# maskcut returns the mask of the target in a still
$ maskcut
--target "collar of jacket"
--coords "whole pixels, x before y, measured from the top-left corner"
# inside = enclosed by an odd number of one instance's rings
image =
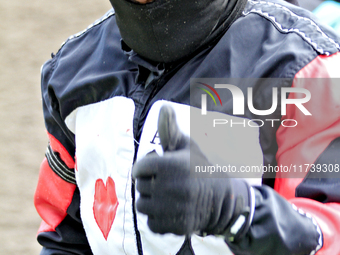
[[[138,72],[135,81],[136,85],[138,83],[143,83],[146,85],[151,82],[151,79],[148,83],[148,78],[151,76],[153,79],[158,78],[164,73],[165,69],[165,64],[146,60],[140,56],[130,48],[129,48],[123,40],[121,40],[121,48],[126,56],[128,56],[128,60],[138,65]]]
[[[135,52],[144,58],[155,62],[168,63],[174,62],[190,55],[202,47],[215,41],[223,35],[230,26],[241,14],[247,0],[157,0],[147,4],[140,4],[125,0],[110,0],[111,3],[115,10],[117,23],[122,37],[125,43]]]

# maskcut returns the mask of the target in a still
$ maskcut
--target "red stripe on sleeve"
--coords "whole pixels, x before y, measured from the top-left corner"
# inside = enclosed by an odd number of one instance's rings
[[[311,100],[303,105],[312,113],[312,116],[306,116],[294,105],[287,105],[287,115],[282,119],[295,119],[298,123],[297,127],[290,128],[280,127],[277,132],[278,151],[276,156],[278,165],[290,166],[291,164],[297,167],[302,166],[303,173],[297,178],[286,178],[298,175],[290,173],[278,173],[274,188],[282,195],[288,199],[295,197],[295,189],[301,182],[309,170],[305,164],[312,164],[327,147],[331,141],[340,136],[340,92],[339,79],[329,79],[337,74],[340,78],[340,72],[335,70],[335,66],[339,71],[340,61],[340,54],[338,53],[331,56],[320,56],[315,59],[298,73],[293,82],[292,87],[300,88],[304,88],[310,91],[311,95]],[[295,93],[290,93],[289,98],[296,98],[300,96],[304,97],[304,95]]]
[[[46,157],[41,164],[38,185],[35,193],[34,200],[35,206],[39,214],[43,220],[43,222],[40,227],[39,232],[44,231],[50,231],[54,230],[62,221],[66,217],[67,213],[67,209],[71,203],[72,199],[76,186],[63,180],[57,175],[54,173],[48,164]]]
[[[278,149],[277,156],[278,165],[301,165],[314,163],[320,155],[335,138],[340,137],[340,91],[339,80],[333,78],[340,78],[340,52],[330,56],[319,56],[296,75],[292,86],[307,89],[311,92],[311,100],[304,105],[312,114],[312,116],[304,116],[301,111],[290,105],[287,108],[287,114],[284,118],[298,120],[298,126],[291,128],[286,128],[280,127],[277,132]],[[339,243],[340,237],[340,204],[336,203],[329,203],[325,204],[306,198],[294,198],[296,187],[302,182],[304,175],[299,178],[286,178],[285,174],[279,173],[275,182],[275,190],[299,208],[312,215],[317,222],[321,229],[323,234],[323,247],[315,254],[319,255],[340,254],[340,247]],[[297,94],[290,94],[289,98],[294,98]]]
[[[299,208],[308,213],[314,218],[320,227],[322,231],[323,237],[323,245],[321,249],[315,254],[320,255],[328,255],[332,254],[336,255],[340,254],[340,247],[339,243],[340,237],[340,214],[339,205],[334,203],[324,204],[310,199],[300,198],[294,198],[294,199],[289,200]]]

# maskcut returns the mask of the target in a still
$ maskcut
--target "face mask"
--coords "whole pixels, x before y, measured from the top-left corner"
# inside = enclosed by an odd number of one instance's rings
[[[229,1],[236,1],[234,0],[159,0],[146,4],[140,4],[124,0],[110,0],[111,3],[115,10],[117,24],[124,42],[132,49],[141,56],[152,61],[167,63],[173,62],[191,54],[201,46],[206,44],[211,41],[219,35],[224,26],[224,22],[230,13],[227,7]]]

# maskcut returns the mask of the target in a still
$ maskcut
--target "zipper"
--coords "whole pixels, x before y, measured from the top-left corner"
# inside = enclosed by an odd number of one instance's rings
[[[134,133],[135,145],[134,164],[136,160],[139,144],[140,137],[137,137],[139,124],[140,122],[140,118],[142,114],[146,109],[149,103],[156,94],[158,91],[161,80],[163,81],[160,76],[159,78],[153,81],[148,84],[148,88],[144,88],[144,92],[142,98],[146,100],[139,102],[142,106],[141,105],[137,111],[136,109],[134,120]],[[135,193],[136,193],[135,188],[135,181],[136,180],[132,179],[131,189],[132,203],[133,217],[136,240],[137,245],[138,255],[143,255],[143,251],[140,232],[139,233],[138,226],[137,216],[135,203],[136,202]],[[146,91],[150,88],[152,90],[147,93],[146,92]],[[140,84],[136,86],[144,86]],[[136,121],[135,119],[137,115],[138,116]],[[164,75],[163,73],[162,78]]]

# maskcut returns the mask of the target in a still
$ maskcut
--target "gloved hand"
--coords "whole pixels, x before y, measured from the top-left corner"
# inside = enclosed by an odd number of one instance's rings
[[[161,143],[164,153],[161,157],[153,152],[134,165],[133,176],[137,181],[137,189],[140,193],[140,197],[137,202],[137,210],[148,216],[148,226],[154,233],[173,233],[179,235],[187,235],[195,232],[201,234],[221,234],[233,239],[249,226],[249,188],[244,181],[228,178],[195,178],[190,175],[190,167],[211,165],[196,143],[180,131],[177,125],[174,109],[166,105],[161,108],[158,124],[158,130]],[[241,214],[245,217],[239,220]],[[239,224],[233,224],[238,220]]]

